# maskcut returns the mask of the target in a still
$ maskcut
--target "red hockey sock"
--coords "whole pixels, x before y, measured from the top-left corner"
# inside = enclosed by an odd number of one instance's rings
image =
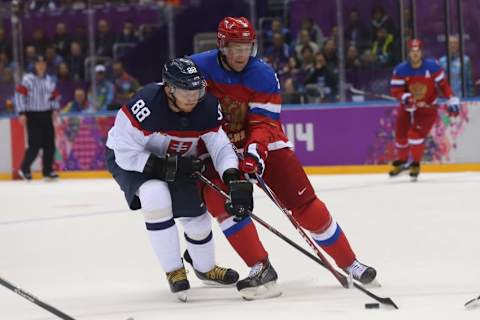
[[[305,206],[293,210],[293,215],[300,225],[311,232],[313,238],[335,261],[338,266],[343,269],[351,265],[356,258],[354,253],[346,237],[341,229],[338,225],[332,218],[328,210],[323,202],[317,198],[316,198]]]
[[[338,225],[339,232],[338,239],[329,245],[321,245],[322,249],[326,251],[335,261],[338,266],[342,269],[345,269],[351,265],[355,261],[356,257],[345,235]]]
[[[220,225],[227,239],[233,248],[250,268],[258,262],[265,260],[268,256],[268,254],[264,248],[258,236],[255,226],[250,218],[244,219],[236,224],[231,217],[220,224]]]
[[[425,148],[425,144],[423,143],[419,144],[417,144],[411,145],[412,155],[413,161],[418,163],[422,160]]]
[[[406,161],[408,160],[410,148],[408,146],[404,147],[398,148],[397,149],[398,160],[407,162]]]

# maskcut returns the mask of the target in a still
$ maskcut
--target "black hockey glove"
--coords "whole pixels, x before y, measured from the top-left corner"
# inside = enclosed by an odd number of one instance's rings
[[[151,154],[144,168],[143,173],[152,178],[159,179],[168,182],[195,182],[198,178],[195,172],[202,172],[204,169],[204,164],[202,160],[196,157],[182,157],[177,155],[167,156],[164,158],[160,158],[152,154]]]
[[[248,216],[253,209],[253,186],[250,182],[245,180],[241,180],[241,172],[237,169],[232,168],[226,170],[223,175],[223,180],[228,188],[230,197],[230,201],[226,201],[225,208],[230,215],[235,216],[235,221],[239,221]]]

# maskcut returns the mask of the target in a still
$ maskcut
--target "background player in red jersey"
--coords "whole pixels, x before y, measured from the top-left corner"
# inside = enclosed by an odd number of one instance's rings
[[[438,96],[437,87],[441,89],[442,93],[448,98],[447,104],[449,112],[456,116],[460,110],[460,99],[455,97],[447,81],[445,73],[439,63],[432,59],[422,59],[422,42],[416,38],[408,42],[408,62],[401,63],[394,70],[391,82],[391,94],[397,98],[400,102],[396,121],[395,136],[397,152],[397,158],[393,163],[393,168],[388,174],[393,177],[410,168],[411,181],[416,181],[420,171],[420,163],[424,153],[425,146],[424,141],[436,120],[438,107],[437,100]],[[408,163],[410,153],[413,161],[409,165]]]
[[[359,262],[341,228],[332,217],[324,203],[316,196],[312,186],[283,131],[279,120],[281,107],[280,86],[276,75],[272,68],[256,57],[256,33],[250,22],[245,18],[226,17],[219,24],[217,36],[217,49],[193,55],[193,59],[207,80],[209,92],[219,98],[224,118],[223,126],[231,141],[239,148],[243,149],[244,157],[240,165],[241,170],[247,174],[259,173],[286,207],[290,210],[301,226],[309,231],[312,237],[335,261],[338,266],[363,283],[374,281],[376,270]],[[209,212],[217,218],[224,233],[233,247],[251,269],[249,276],[237,283],[237,288],[244,297],[250,299],[263,298],[278,295],[279,291],[273,289],[277,276],[268,259],[268,255],[260,241],[256,230],[250,218],[242,216],[240,221],[234,221],[224,208],[224,199],[205,186],[203,193]],[[213,169],[206,173],[214,182],[221,185],[223,183]]]

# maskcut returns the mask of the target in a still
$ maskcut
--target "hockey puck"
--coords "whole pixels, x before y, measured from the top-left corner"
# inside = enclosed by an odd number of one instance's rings
[[[378,309],[380,306],[380,304],[378,303],[366,303],[365,306],[366,309]]]

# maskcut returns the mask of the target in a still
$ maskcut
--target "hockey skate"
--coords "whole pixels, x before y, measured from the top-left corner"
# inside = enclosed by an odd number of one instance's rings
[[[254,265],[251,270],[248,277],[237,282],[237,288],[241,296],[246,300],[253,300],[271,298],[280,296],[281,292],[276,283],[278,276],[275,270],[267,258],[267,259]]]
[[[409,175],[411,179],[412,182],[416,182],[420,173],[420,163],[416,162],[412,162],[410,166],[410,170]]]
[[[391,177],[395,177],[399,175],[403,172],[407,171],[409,169],[409,165],[406,161],[396,160],[392,162],[393,168],[393,169],[389,171],[389,176]]]
[[[375,287],[380,287],[380,284],[375,280],[377,272],[374,268],[361,263],[356,259],[351,265],[344,270],[345,272],[355,280],[358,281],[364,285],[367,285]]]
[[[206,272],[201,272],[194,269],[196,276],[205,284],[211,286],[223,287],[226,286],[232,286],[238,281],[239,277],[238,272],[234,270],[229,268],[225,268],[215,265],[210,271]],[[184,258],[193,268],[193,262],[191,257],[187,249],[184,253]]]
[[[19,169],[17,172],[20,178],[26,181],[30,181],[32,180],[32,176],[30,172],[23,171],[22,169]]]
[[[187,302],[187,293],[190,288],[189,282],[187,278],[186,271],[184,267],[167,273],[166,272],[167,279],[169,283],[171,292],[175,294],[179,300],[183,302]]]

